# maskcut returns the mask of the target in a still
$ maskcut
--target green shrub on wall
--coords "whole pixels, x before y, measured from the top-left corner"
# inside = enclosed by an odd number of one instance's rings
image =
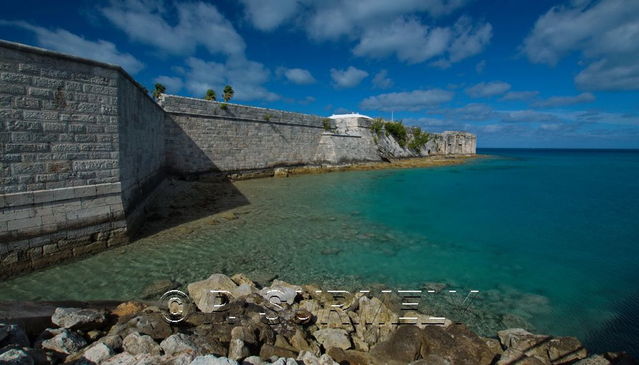
[[[405,127],[401,121],[395,122],[387,122],[384,124],[384,128],[386,131],[387,135],[391,135],[401,147],[405,147],[407,142],[407,132]]]
[[[412,151],[419,152],[423,148],[430,139],[430,133],[422,131],[420,127],[413,127],[412,130],[413,138],[408,144],[409,149],[414,150]]]
[[[381,136],[382,133],[384,128],[384,122],[382,118],[376,118],[372,121],[370,129],[377,136]]]
[[[329,118],[325,118],[322,120],[322,124],[325,131],[328,131],[332,129],[331,126],[331,119]]]

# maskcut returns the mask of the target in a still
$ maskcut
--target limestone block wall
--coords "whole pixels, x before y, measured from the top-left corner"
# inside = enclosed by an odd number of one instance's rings
[[[165,176],[165,111],[155,102],[136,84],[131,82],[124,74],[120,74],[118,81],[118,121],[120,177],[123,204],[128,224],[129,230],[137,227],[144,216],[144,208],[151,199],[153,193],[164,180]]]
[[[143,183],[164,164],[163,112],[120,67],[8,42],[0,42],[0,277],[34,269],[71,257],[97,251],[127,240],[126,212],[134,206],[139,195],[132,187]],[[134,152],[138,143],[144,150],[144,159]]]
[[[181,173],[198,173],[214,171],[230,171],[263,169],[281,166],[312,164],[323,132],[322,117],[277,110],[244,106],[169,95],[163,95],[160,103],[169,115],[167,119],[167,165],[171,171]]]
[[[374,139],[370,129],[371,120],[367,118],[354,117],[336,119],[331,122],[334,124],[332,131],[323,133],[314,159],[316,163],[322,163],[337,164],[372,161],[381,161],[378,146]]]

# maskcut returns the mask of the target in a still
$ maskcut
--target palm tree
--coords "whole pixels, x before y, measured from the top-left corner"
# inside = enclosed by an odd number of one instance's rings
[[[155,88],[153,92],[153,98],[157,100],[158,100],[160,95],[166,91],[166,87],[163,85],[159,83],[155,83]]]
[[[208,89],[204,97],[205,100],[214,101],[216,100],[216,94],[214,90],[210,89]]]
[[[227,102],[234,96],[234,92],[233,88],[229,85],[227,85],[224,87],[223,94],[223,98],[225,102]]]

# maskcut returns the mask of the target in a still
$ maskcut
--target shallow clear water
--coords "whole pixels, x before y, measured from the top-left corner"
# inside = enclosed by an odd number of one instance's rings
[[[480,332],[489,333],[503,327],[526,326],[539,332],[577,336],[594,350],[624,350],[638,353],[639,333],[639,160],[639,151],[482,150],[495,157],[476,160],[464,165],[423,169],[364,171],[242,181],[234,184],[251,203],[234,209],[237,218],[217,225],[205,218],[143,239],[131,245],[0,283],[0,299],[136,299],[148,284],[161,279],[172,279],[184,283],[200,279],[214,272],[244,272],[258,277],[276,273],[280,279],[298,283],[316,283],[324,287],[360,289],[378,282],[391,289],[418,289],[428,282],[443,283],[464,293],[472,289],[481,290],[469,313],[449,313],[447,306],[430,303],[430,308],[467,321]]]

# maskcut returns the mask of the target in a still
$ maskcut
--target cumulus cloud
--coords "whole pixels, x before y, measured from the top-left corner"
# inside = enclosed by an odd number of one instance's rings
[[[470,18],[466,17],[461,17],[456,23],[453,28],[455,36],[449,50],[449,60],[454,63],[479,53],[482,51],[489,42],[492,36],[492,26],[488,23],[483,23],[473,24]]]
[[[104,40],[90,41],[81,36],[75,34],[63,29],[50,30],[21,21],[0,21],[0,25],[16,26],[34,33],[39,46],[73,55],[92,59],[121,66],[130,73],[135,73],[139,71],[144,67],[143,63],[129,53],[125,53],[118,51],[116,46],[112,43]]]
[[[289,81],[293,83],[302,85],[315,83],[316,81],[312,74],[307,70],[299,68],[289,68],[279,67],[276,72],[278,75],[283,76]]]
[[[194,54],[198,46],[203,47],[213,54],[242,55],[245,49],[245,44],[241,36],[237,33],[232,25],[213,5],[202,2],[176,2],[169,8],[165,7],[165,3],[158,0],[124,0],[112,2],[109,6],[101,9],[102,14],[117,27],[123,31],[133,40],[154,46],[162,50],[173,54],[184,55]],[[174,25],[166,20],[175,12],[177,19]]]
[[[352,53],[364,57],[385,57],[393,54],[406,63],[417,63],[436,57],[442,57],[434,65],[444,67],[481,52],[489,42],[492,35],[492,25],[482,22],[475,22],[467,16],[461,16],[454,25],[446,27],[432,25],[435,19],[444,15],[448,15],[464,6],[469,0],[397,0],[393,1],[381,0],[356,1],[344,0],[276,0],[277,5],[259,0],[242,0],[247,17],[258,30],[269,31],[289,22],[295,24],[294,29],[304,29],[309,38],[318,41],[332,41],[344,38],[357,42]]]
[[[359,42],[353,49],[354,55],[379,58],[391,55],[395,55],[400,60],[410,64],[422,62],[435,57],[442,57],[433,64],[440,67],[447,67],[451,64],[481,52],[488,43],[492,34],[492,27],[488,24],[480,24],[474,25],[469,17],[462,17],[451,27],[431,27],[421,23],[418,19],[402,17],[385,25],[372,27],[365,29],[359,38]]]
[[[499,81],[495,81],[491,82],[485,82],[479,83],[473,86],[466,89],[466,93],[471,97],[476,98],[483,98],[490,97],[503,94],[508,91],[511,87],[511,85],[505,82]]]
[[[177,77],[163,76],[155,77],[154,82],[162,84],[167,87],[167,93],[171,94],[179,92],[182,88],[184,84],[181,78]]]
[[[574,78],[578,87],[587,90],[635,90],[639,89],[639,63],[630,63],[615,61],[605,59],[591,64]]]
[[[385,27],[373,27],[365,31],[358,43],[353,50],[354,54],[360,56],[380,57],[395,54],[399,60],[409,63],[418,63],[443,53],[447,48],[450,42],[451,34],[450,29],[440,28],[430,28],[422,24],[415,19],[405,19],[401,18]]]
[[[296,0],[272,0],[268,1],[260,0],[241,0],[245,8],[245,15],[257,29],[264,31],[271,31],[275,29],[285,21],[291,18],[300,8],[300,1]]]
[[[387,70],[380,70],[374,77],[372,81],[374,87],[380,89],[386,89],[392,87],[393,83],[393,82],[388,76]]]
[[[572,105],[582,103],[586,103],[595,101],[595,96],[590,93],[582,93],[575,96],[557,96],[549,98],[548,99],[539,101],[534,104],[535,107],[554,107]]]
[[[427,90],[417,90],[406,92],[387,93],[369,97],[363,100],[360,104],[361,108],[367,110],[392,111],[416,111],[434,107],[452,100],[454,94],[453,92],[440,89],[431,89]]]
[[[549,113],[540,112],[532,110],[520,110],[516,111],[498,112],[499,117],[502,122],[513,123],[538,123],[545,122],[543,123],[554,122],[560,122],[563,120],[556,115]]]
[[[446,109],[438,111],[437,112],[444,115],[449,119],[467,121],[483,121],[496,118],[497,114],[491,107],[485,104],[477,103],[472,103],[466,105],[462,107]]]
[[[588,90],[639,90],[639,68],[636,61],[639,57],[639,2],[627,0],[604,0],[599,2],[583,1],[574,1],[567,4],[553,7],[538,19],[533,29],[524,41],[522,49],[531,62],[555,65],[563,57],[573,52],[578,52],[586,59],[587,67],[574,78],[578,87]]]
[[[378,26],[388,19],[394,19],[400,16],[415,13],[425,13],[433,17],[437,17],[448,14],[466,4],[467,0],[397,0],[393,1],[381,0],[360,1],[342,0],[320,0],[316,1],[306,1],[308,10],[307,18],[305,22],[306,30],[310,37],[317,40],[337,39],[342,36],[356,37],[362,30]]]
[[[229,84],[233,86],[235,92],[234,99],[241,101],[256,100],[265,100],[270,101],[277,100],[280,96],[267,90],[263,85],[269,78],[269,71],[261,64],[256,62],[243,59],[236,59],[231,62],[224,63],[212,62],[208,62],[198,58],[192,57],[186,60],[185,78],[184,83],[187,90],[194,95],[203,95],[207,89],[213,89],[220,95],[225,85]]]
[[[353,87],[357,85],[365,78],[369,75],[368,72],[358,69],[350,65],[347,70],[331,69],[330,71],[331,77],[333,81],[335,86],[339,88],[348,88]]]
[[[500,100],[505,101],[525,101],[530,100],[536,97],[539,93],[538,91],[510,91],[500,98]]]

